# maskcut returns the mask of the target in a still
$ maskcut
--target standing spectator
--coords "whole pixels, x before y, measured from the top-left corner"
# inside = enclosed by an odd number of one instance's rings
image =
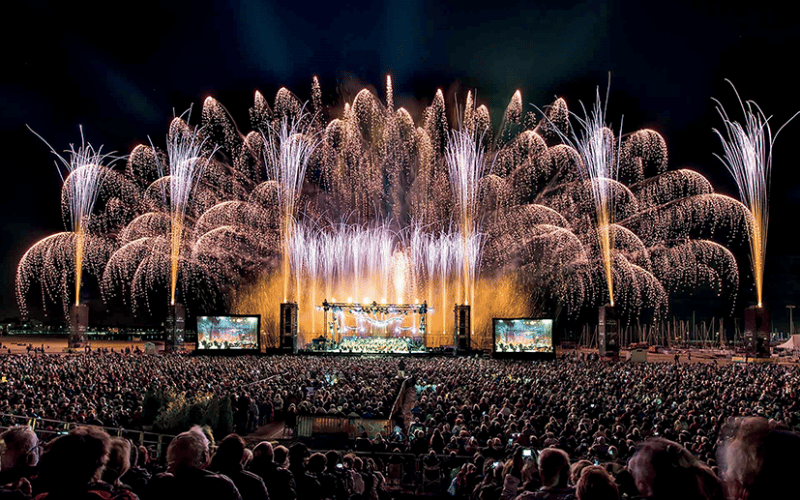
[[[284,434],[287,430],[291,430],[291,436],[294,437],[296,436],[297,419],[298,414],[295,406],[292,402],[289,406],[285,413],[284,422]]]

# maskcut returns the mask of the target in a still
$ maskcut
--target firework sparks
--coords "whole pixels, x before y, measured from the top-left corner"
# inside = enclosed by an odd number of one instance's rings
[[[100,221],[86,241],[86,268],[100,276],[104,300],[151,310],[151,301],[165,287],[174,302],[178,286],[183,299],[200,306],[262,315],[265,331],[277,328],[279,301],[298,301],[301,338],[331,332],[317,307],[324,298],[427,303],[426,335],[429,347],[452,343],[451,317],[454,304],[472,304],[474,344],[488,345],[492,317],[509,317],[565,311],[569,319],[613,300],[626,319],[649,309],[657,317],[666,311],[670,295],[700,285],[713,287],[731,301],[739,279],[734,259],[718,239],[748,230],[747,208],[736,200],[716,194],[707,179],[688,169],[668,171],[665,139],[652,129],[616,136],[607,128],[599,99],[572,134],[566,102],[558,98],[538,123],[532,113],[524,114],[521,91],[513,95],[496,134],[492,131],[489,110],[469,92],[462,124],[451,131],[442,91],[416,121],[406,109],[397,107],[390,77],[386,81],[386,105],[365,89],[326,119],[318,79],[312,80],[311,115],[288,89],[279,90],[271,107],[259,92],[249,113],[254,132],[240,134],[222,105],[211,99],[204,104],[201,127],[191,128],[180,117],[172,121],[165,153],[151,145],[134,148],[124,174],[108,177],[90,221]],[[25,296],[40,292],[44,303],[66,295],[64,269],[74,269],[75,233],[61,233],[35,244],[20,262],[16,286],[21,305]],[[421,324],[411,317],[402,322],[389,312],[346,328],[377,328],[381,335],[410,334]]]
[[[731,120],[727,112],[719,101],[714,99],[719,114],[724,126],[724,133],[715,128],[714,132],[720,139],[723,149],[723,156],[714,154],[723,163],[734,178],[739,190],[740,196],[749,209],[753,221],[748,227],[750,246],[751,265],[756,288],[758,307],[762,307],[764,269],[766,252],[769,212],[768,200],[772,165],[772,153],[775,140],[782,129],[800,113],[799,111],[783,125],[773,137],[769,123],[769,119],[754,101],[743,102],[732,83],[728,81],[732,86],[740,105],[744,119],[744,124]]]

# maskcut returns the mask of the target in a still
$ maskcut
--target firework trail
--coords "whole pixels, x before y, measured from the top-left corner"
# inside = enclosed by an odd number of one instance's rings
[[[723,155],[714,154],[726,167],[733,177],[738,187],[740,196],[750,212],[752,220],[748,227],[750,247],[751,264],[756,288],[758,307],[762,307],[764,271],[769,217],[769,193],[772,164],[772,155],[774,143],[780,131],[800,113],[796,114],[780,127],[774,137],[769,124],[769,119],[754,101],[743,102],[730,80],[726,80],[734,90],[744,118],[744,124],[731,120],[727,112],[718,100],[713,99],[717,106],[717,111],[724,124],[724,134],[716,128],[712,129],[720,140],[723,148]]]
[[[298,112],[281,118],[275,131],[271,126],[262,132],[265,146],[264,158],[268,175],[278,184],[277,197],[278,206],[281,216],[281,234],[283,241],[284,302],[288,301],[291,263],[290,258],[296,223],[297,206],[305,178],[306,169],[310,158],[319,143],[317,137],[311,133],[310,123],[314,120],[302,109]]]
[[[447,164],[456,210],[457,225],[462,237],[461,247],[463,290],[463,304],[470,304],[473,291],[474,274],[480,259],[479,245],[475,245],[473,240],[480,231],[479,224],[479,209],[478,205],[480,181],[487,172],[487,166],[482,145],[483,133],[476,137],[465,129],[451,131],[445,154],[445,160]]]
[[[62,196],[62,203],[66,208],[69,215],[69,227],[75,235],[74,240],[75,305],[79,304],[89,219],[94,207],[103,184],[111,172],[110,168],[118,158],[112,153],[102,154],[102,146],[96,149],[89,143],[85,141],[82,127],[80,126],[81,144],[77,149],[71,143],[67,159],[59,154],[38,134],[28,127],[31,131],[45,143],[56,157],[56,166],[63,183]],[[105,162],[109,162],[108,166],[102,166]]]
[[[156,162],[160,177],[165,178],[168,174],[170,227],[169,237],[170,247],[170,304],[174,305],[176,301],[176,293],[188,204],[199,179],[217,149],[216,145],[209,155],[203,151],[207,140],[202,136],[201,129],[191,129],[182,117],[176,117],[171,123],[167,141],[167,155],[168,165],[166,169],[162,161]],[[162,199],[167,200],[166,186],[162,183]],[[190,116],[191,109],[184,114]]]
[[[578,118],[581,131],[575,138],[575,144],[583,159],[585,170],[590,183],[591,192],[596,208],[596,221],[597,233],[605,274],[610,305],[614,306],[613,265],[612,251],[614,247],[613,234],[611,227],[613,223],[614,209],[613,182],[617,175],[618,165],[615,159],[614,133],[606,126],[605,117],[606,111],[601,102],[598,88],[594,106],[589,113],[584,107],[584,118]]]

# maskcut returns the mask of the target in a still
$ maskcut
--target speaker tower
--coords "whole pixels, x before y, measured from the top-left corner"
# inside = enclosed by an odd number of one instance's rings
[[[281,303],[280,308],[280,320],[279,345],[281,350],[296,353],[297,351],[297,337],[298,307],[298,303]]]
[[[454,345],[456,354],[466,354],[470,352],[471,348],[471,305],[455,305],[455,332]]]

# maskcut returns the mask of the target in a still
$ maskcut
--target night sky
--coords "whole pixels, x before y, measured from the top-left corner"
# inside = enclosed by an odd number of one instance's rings
[[[800,45],[800,27],[793,11],[751,1],[748,8],[708,7],[690,2],[460,2],[449,5],[432,1],[344,2],[175,2],[149,1],[76,7],[79,2],[20,2],[4,7],[3,58],[0,92],[4,185],[1,210],[3,267],[0,317],[19,315],[13,287],[16,264],[30,244],[63,228],[59,201],[60,179],[47,147],[25,128],[26,123],[60,151],[80,139],[78,125],[83,125],[88,141],[123,154],[149,138],[162,145],[170,118],[210,95],[226,106],[244,132],[250,129],[247,114],[256,89],[272,100],[278,88],[286,86],[304,100],[310,98],[311,76],[319,75],[326,104],[338,107],[366,85],[383,99],[385,76],[391,73],[397,106],[406,106],[416,118],[440,87],[449,95],[477,88],[478,102],[489,106],[497,123],[514,90],[520,89],[528,109],[549,104],[555,96],[563,96],[574,111],[580,100],[590,103],[597,86],[605,87],[609,70],[612,75],[608,117],[616,127],[624,114],[624,133],[647,127],[658,130],[668,142],[671,169],[691,167],[708,176],[718,192],[738,196],[727,170],[711,153],[722,151],[710,128],[721,125],[710,99],[713,95],[735,110],[735,96],[724,79],[731,78],[744,98],[756,100],[778,126],[800,109],[795,73]],[[775,150],[765,294],[777,321],[783,321],[785,304],[800,303],[800,256],[795,237],[800,198],[796,145],[800,140],[800,118],[780,136]],[[751,283],[742,271],[742,303],[754,300]],[[740,271],[750,266],[742,255]]]

